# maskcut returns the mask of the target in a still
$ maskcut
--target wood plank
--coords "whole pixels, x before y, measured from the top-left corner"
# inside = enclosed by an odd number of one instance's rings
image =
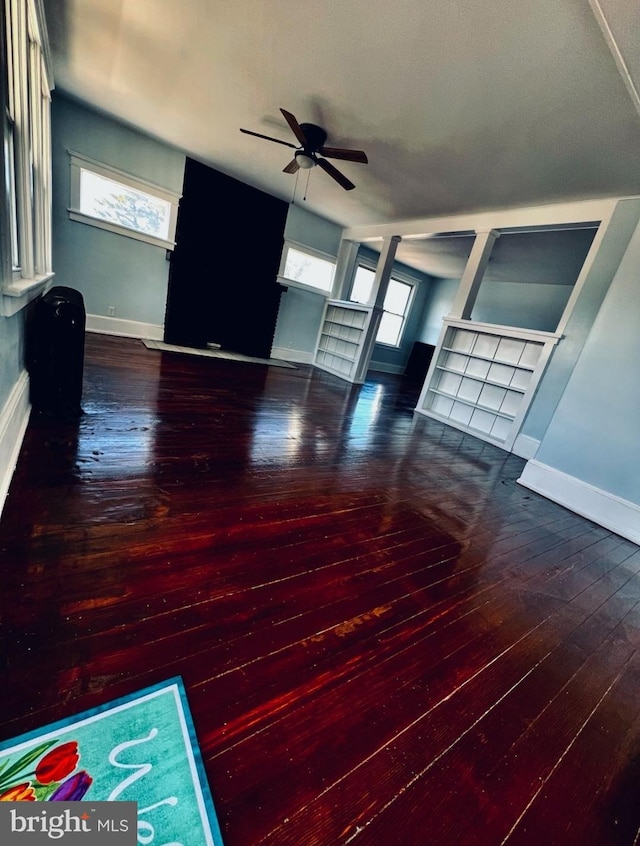
[[[0,736],[6,738],[178,674],[184,678],[226,846],[413,843],[524,846],[533,843],[633,846],[640,826],[636,785],[640,711],[635,694],[640,672],[639,550],[635,545],[517,485],[524,461],[431,419],[412,417],[418,389],[399,378],[378,373],[358,388],[304,365],[292,370],[147,351],[137,340],[87,336],[83,417],[75,423],[35,417],[30,424],[0,526],[0,654],[4,686],[0,712]]]

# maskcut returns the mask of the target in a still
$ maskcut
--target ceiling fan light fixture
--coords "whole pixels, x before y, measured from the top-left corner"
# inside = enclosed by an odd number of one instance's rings
[[[309,169],[315,166],[316,163],[313,157],[301,151],[295,153],[295,159],[301,169]]]

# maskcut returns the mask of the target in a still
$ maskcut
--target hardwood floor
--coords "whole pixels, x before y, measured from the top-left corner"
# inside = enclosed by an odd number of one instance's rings
[[[226,846],[400,846],[637,845],[640,841],[640,551],[638,547],[516,485],[524,461],[431,420],[412,418],[418,387],[382,375],[357,388],[307,366],[293,370],[148,351],[139,341],[87,335],[83,416],[77,423],[32,419],[1,522],[3,693],[0,708],[0,739],[15,735],[178,674],[184,680]]]

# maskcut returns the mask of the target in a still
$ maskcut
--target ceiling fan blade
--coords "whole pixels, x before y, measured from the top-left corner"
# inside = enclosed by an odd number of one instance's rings
[[[362,151],[329,147],[322,147],[319,151],[321,155],[331,158],[367,164],[368,160],[366,153]]]
[[[297,172],[299,169],[299,164],[295,158],[283,169],[283,172],[292,174]]]
[[[279,109],[302,147],[307,146],[307,140],[301,127],[293,114],[281,108]]]
[[[246,129],[240,128],[241,132],[260,138],[284,145],[294,149],[296,149],[296,145],[292,144],[292,143],[251,131]]]
[[[323,159],[317,159],[317,164],[331,177],[346,190],[351,190],[356,187],[352,182],[345,177],[342,173],[329,162]]]

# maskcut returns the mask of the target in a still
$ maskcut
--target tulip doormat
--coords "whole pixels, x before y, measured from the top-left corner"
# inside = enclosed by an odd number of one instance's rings
[[[222,846],[221,835],[207,782],[182,680],[178,677],[22,736],[0,743],[0,801],[125,801],[137,803],[137,841],[141,844],[179,844],[183,846]]]

